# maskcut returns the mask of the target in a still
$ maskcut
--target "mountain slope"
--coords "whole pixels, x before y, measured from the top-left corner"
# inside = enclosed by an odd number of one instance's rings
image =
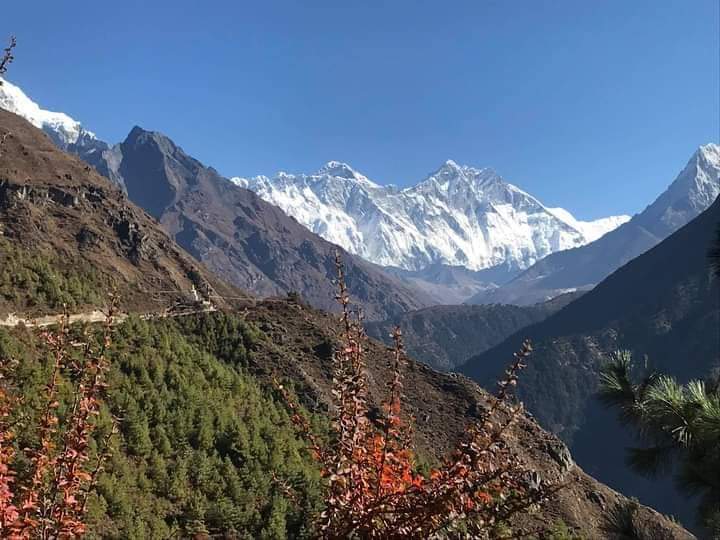
[[[263,343],[264,350],[252,355],[250,370],[265,382],[276,376],[292,381],[305,392],[307,406],[323,412],[330,406],[333,372],[329,356],[337,341],[337,319],[307,307],[285,301],[281,302],[264,302],[248,312],[247,319],[260,329],[271,345]],[[508,440],[518,454],[545,478],[563,476],[567,483],[542,510],[522,516],[516,524],[518,533],[549,529],[562,521],[582,538],[615,538],[604,529],[608,526],[609,510],[631,504],[627,499],[595,481],[576,466],[564,445],[539,427],[531,417],[525,415],[509,435]],[[406,414],[414,416],[414,436],[416,444],[423,454],[437,459],[453,448],[468,424],[476,419],[488,405],[487,394],[471,381],[457,374],[443,374],[410,359],[404,370],[403,407]],[[386,394],[392,372],[387,369],[388,353],[386,347],[370,341],[367,348],[368,387],[372,408],[380,407],[380,401]],[[636,516],[650,539],[691,538],[688,534],[650,510],[642,507]],[[219,348],[232,351],[232,347],[223,346],[222,340],[213,340]],[[221,315],[208,315],[201,319],[216,319]],[[206,328],[211,325],[201,322],[197,326]],[[218,336],[223,334],[222,328],[218,328]]]
[[[161,134],[145,131],[136,127],[116,150],[118,159],[114,165],[114,174],[123,179],[131,199],[157,218],[176,241],[221,277],[243,288],[264,296],[298,292],[313,305],[328,309],[335,309],[333,282],[335,275],[334,254],[337,247],[322,239],[252,192],[232,184],[215,171],[187,155],[169,139]],[[342,256],[347,268],[347,281],[353,298],[362,305],[369,319],[384,318],[429,304],[422,294],[356,257],[342,252]]]
[[[401,314],[390,320],[366,323],[365,327],[369,336],[392,345],[390,336],[394,327],[401,327],[405,348],[411,356],[439,370],[449,371],[464,363],[469,358],[475,356],[496,345],[520,329],[543,320],[566,305],[579,295],[575,293],[561,296],[549,302],[532,306],[494,305],[445,305],[433,306]]]
[[[111,411],[120,417],[117,447],[98,480],[98,498],[92,497],[89,524],[98,536],[120,538],[163,538],[181,531],[190,535],[210,524],[233,536],[239,529],[258,536],[283,537],[286,530],[297,530],[305,510],[292,512],[271,481],[273,471],[299,480],[301,476],[316,478],[298,452],[300,446],[290,431],[286,413],[274,397],[269,382],[274,375],[292,380],[307,405],[320,414],[326,410],[332,378],[332,363],[327,361],[336,344],[337,319],[290,300],[247,302],[242,314],[219,313],[144,321],[135,316],[115,327],[107,401]],[[20,257],[48,256],[31,268],[59,298],[73,297],[77,274],[65,280],[45,279],[83,269],[98,280],[93,285],[102,293],[115,281],[123,298],[123,309],[142,313],[163,307],[194,286],[202,291],[206,284],[227,297],[241,294],[207,273],[169,239],[146,213],[128,201],[121,191],[77,159],[59,151],[44,134],[17,116],[0,110],[0,222],[4,238],[2,247],[3,279],[17,277],[12,296],[3,298],[2,310],[24,311],[35,297],[31,273],[20,263],[20,276],[5,276]],[[560,520],[585,537],[598,537],[606,524],[609,509],[631,505],[629,500],[592,479],[575,465],[561,441],[541,430],[531,418],[523,417],[507,438],[524,461],[547,477],[562,477],[568,484],[544,510],[525,515],[516,524],[524,531],[553,527]],[[422,419],[414,433],[419,446],[431,459],[446,451],[488,405],[487,397],[477,385],[457,375],[444,375],[410,361],[406,368],[407,411]],[[20,327],[0,331],[0,356],[20,361],[19,379],[25,378],[25,396],[36,398],[44,389],[46,351],[33,331]],[[389,377],[386,347],[369,343],[370,394],[376,408]],[[659,538],[690,538],[680,527],[647,508],[639,507],[632,518]],[[70,407],[71,393],[62,391],[59,397]],[[33,434],[21,432],[19,439],[33,439]]]
[[[76,155],[94,167],[103,175],[118,183],[118,179],[110,175],[106,164],[107,160],[112,160],[111,149],[108,144],[97,138],[95,134],[84,128],[80,122],[61,112],[54,112],[43,109],[23,92],[21,88],[0,78],[0,108],[23,117],[36,127],[44,131],[61,150]]]
[[[152,218],[128,200],[119,189],[78,159],[60,151],[45,134],[17,115],[0,110],[0,230],[2,237],[0,252],[3,262],[0,278],[0,311],[18,310],[32,314],[61,311],[63,302],[73,307],[106,305],[108,292],[116,285],[124,308],[140,311],[157,311],[191,295],[192,287],[205,292],[209,287],[219,293],[232,296],[240,294],[215,278],[174,243]],[[71,285],[76,297],[60,294],[59,289]]]
[[[316,233],[377,264],[418,271],[434,263],[479,270],[501,265],[511,271],[526,268],[549,253],[582,245],[597,238],[626,220],[625,215],[589,223],[578,222],[563,209],[547,209],[537,199],[505,181],[492,170],[461,166],[450,160],[416,186],[400,190],[392,186],[379,186],[346,164],[332,161],[312,175],[293,175],[282,172],[272,179],[260,176],[251,179],[233,178],[233,182],[256,192],[264,199],[277,205]]]
[[[598,380],[598,367],[616,350],[629,349],[637,359],[647,358],[651,366],[675,376],[682,381],[707,375],[720,359],[717,329],[720,322],[718,314],[718,280],[713,278],[708,268],[707,252],[720,222],[720,199],[709,209],[655,247],[619,269],[592,290],[543,322],[521,330],[499,345],[468,361],[461,371],[487,386],[502,372],[501,361],[522,338],[532,339],[535,350],[531,364],[523,378],[521,396],[540,423],[572,443],[577,459],[602,480],[665,511],[676,512],[682,502],[657,485],[643,480],[625,468],[622,446],[632,444],[619,428],[613,416],[601,409],[593,397]],[[606,440],[619,441],[611,448],[600,443]]]
[[[649,249],[710,206],[720,193],[720,146],[713,144],[701,146],[667,190],[642,212],[629,221],[596,241],[584,246],[550,255],[538,262],[505,285],[490,291],[482,291],[469,301],[473,303],[504,303],[531,304],[548,298],[571,289],[589,289],[622,265]]]

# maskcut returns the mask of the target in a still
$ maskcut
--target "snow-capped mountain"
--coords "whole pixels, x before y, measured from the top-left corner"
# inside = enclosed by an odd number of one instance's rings
[[[535,264],[507,283],[491,291],[483,290],[467,301],[471,303],[495,303],[528,305],[543,301],[571,290],[587,290],[636,257],[650,249],[710,207],[720,194],[720,145],[711,143],[699,147],[669,187],[649,206],[626,223],[596,241],[578,249],[553,254]]]
[[[377,264],[418,271],[432,264],[444,264],[477,270],[503,265],[510,270],[524,269],[550,253],[583,245],[594,240],[628,220],[629,216],[615,216],[591,222],[578,221],[566,210],[546,207],[528,193],[505,181],[493,169],[462,166],[450,160],[421,182],[406,189],[378,185],[346,164],[334,161],[329,162],[316,173],[295,175],[281,172],[275,177],[233,178],[233,182],[256,192],[264,199],[278,206],[317,234]]]
[[[280,173],[273,179],[262,176],[250,179],[233,178],[234,183],[255,191],[264,199],[276,205],[317,234],[372,262],[409,270],[422,270],[433,264],[465,267],[474,271],[499,266],[513,273],[526,268],[550,253],[583,245],[596,239],[627,220],[627,216],[616,216],[591,222],[578,221],[565,209],[544,207],[538,200],[504,180],[491,169],[475,169],[448,161],[437,171],[415,186],[400,190],[391,186],[380,186],[344,163],[331,161],[313,175],[295,175]],[[23,117],[46,132],[61,149],[77,155],[124,188],[121,171],[117,170],[119,146],[110,147],[69,115],[43,109],[14,84],[6,81],[0,86],[0,107]]]
[[[16,114],[24,118],[34,125],[47,133],[59,147],[65,149],[69,146],[86,141],[96,139],[93,133],[84,129],[80,123],[64,113],[45,110],[32,100],[17,86],[0,78],[0,108]]]
[[[625,215],[602,218],[589,222],[577,220],[571,213],[564,209],[559,208],[547,208],[548,211],[573,228],[583,233],[588,243],[597,239],[630,219],[630,217]]]
[[[6,80],[0,78],[0,108],[21,116],[46,133],[60,149],[76,155],[94,167],[102,174],[114,180],[124,188],[120,179],[111,175],[112,171],[108,167],[108,162],[112,160],[108,144],[97,138],[94,133],[84,128],[81,123],[62,112],[49,111],[42,108],[25,94],[22,89]]]

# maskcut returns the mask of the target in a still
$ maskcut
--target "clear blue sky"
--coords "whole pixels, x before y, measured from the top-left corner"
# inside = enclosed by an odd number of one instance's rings
[[[719,0],[508,0],[351,2],[334,0],[274,1],[124,0],[120,2],[18,0],[3,2],[0,33],[18,35],[17,60],[9,77],[44,106],[67,112],[109,142],[121,141],[134,124],[167,133],[190,153],[228,176],[313,171],[330,159],[346,161],[378,182],[405,185],[416,182],[449,158],[475,166],[490,166],[547,204],[563,206],[583,218],[640,211],[675,177],[698,144],[719,140]]]

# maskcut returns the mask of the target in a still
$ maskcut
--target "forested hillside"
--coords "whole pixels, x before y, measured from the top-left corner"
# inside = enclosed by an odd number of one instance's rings
[[[434,306],[404,313],[386,321],[365,323],[365,327],[371,337],[390,344],[392,330],[397,326],[401,328],[407,350],[415,358],[439,370],[450,371],[463,364],[470,358],[483,352],[499,343],[522,328],[541,321],[557,311],[580,295],[570,293],[544,303],[525,307],[498,304],[478,305]]]
[[[185,333],[177,323],[169,321],[149,322],[133,319],[118,327],[113,337],[108,395],[97,438],[100,442],[109,428],[109,413],[119,418],[120,437],[113,442],[112,455],[98,484],[97,495],[90,500],[88,521],[90,537],[152,539],[179,535],[185,538],[204,531],[231,533],[240,538],[277,538],[302,534],[307,510],[318,503],[318,472],[294,434],[286,409],[242,369],[250,360],[250,350],[259,338],[258,332],[238,321],[221,320],[218,326]],[[0,357],[20,363],[15,378],[23,396],[43,396],[43,376],[49,364],[34,334],[20,330],[12,332],[0,331]],[[298,481],[298,489],[307,507],[292,508],[273,484],[269,471]],[[223,361],[207,342],[220,336],[232,337],[232,348],[226,349]],[[19,444],[30,444],[37,434],[24,432]],[[65,389],[63,409],[73,397]],[[24,403],[29,411],[35,400]]]

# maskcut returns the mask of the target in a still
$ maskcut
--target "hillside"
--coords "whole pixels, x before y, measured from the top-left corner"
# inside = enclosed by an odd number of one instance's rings
[[[175,240],[220,277],[244,289],[262,296],[269,296],[297,292],[313,305],[326,309],[334,309],[334,250],[339,249],[347,267],[348,285],[353,296],[363,307],[369,319],[384,318],[429,304],[430,300],[417,290],[411,288],[373,265],[347,253],[316,235],[272,205],[265,202],[251,191],[238,187],[185,153],[164,135],[134,128],[124,142],[115,149],[114,176],[122,178],[131,199],[157,218]]]
[[[263,361],[258,359],[251,369],[261,380],[279,374],[305,388],[307,406],[323,411],[331,400],[332,368],[328,357],[336,340],[337,324],[335,319],[313,309],[286,301],[263,303],[247,313],[246,320],[251,321],[272,343],[270,355]],[[575,465],[565,446],[545,431],[528,415],[513,429],[509,439],[521,456],[546,478],[565,476],[568,486],[541,512],[524,516],[517,524],[524,529],[546,528],[561,521],[587,538],[613,537],[601,530],[607,525],[608,510],[617,504],[628,505],[627,500],[596,482]],[[487,393],[468,379],[457,374],[442,374],[420,363],[410,361],[404,371],[405,412],[414,417],[416,444],[424,455],[438,459],[451,450],[462,435],[465,428],[487,405]],[[377,406],[385,393],[391,374],[387,368],[387,349],[371,342],[367,354],[371,401]],[[666,524],[655,530],[658,538],[684,537],[679,531],[669,532]],[[643,518],[658,523],[652,512]]]
[[[0,128],[4,137],[0,158],[0,208],[2,212],[3,308],[7,313],[57,312],[65,303],[72,312],[105,304],[106,292],[115,286],[122,297],[122,310],[141,314],[163,310],[188,297],[192,288],[240,299],[242,311],[213,297],[225,312],[146,321],[135,316],[116,326],[106,409],[101,416],[98,438],[109,428],[109,412],[119,417],[120,435],[89,508],[90,538],[147,539],[208,533],[273,538],[304,535],[308,511],[318,503],[317,473],[289,428],[287,413],[272,391],[270,380],[274,375],[290,382],[314,414],[319,429],[326,425],[332,379],[331,353],[337,345],[336,318],[292,300],[256,301],[211,274],[166,236],[158,223],[126,198],[121,191],[77,159],[60,152],[43,133],[15,115],[0,111]],[[564,445],[527,416],[508,433],[508,443],[540,475],[568,484],[542,511],[521,516],[514,525],[520,533],[563,525],[588,538],[605,536],[614,508],[633,509],[634,503],[591,478],[575,465]],[[487,395],[473,382],[455,374],[444,375],[412,360],[406,369],[407,412],[416,418],[415,438],[422,455],[432,462],[446,452],[487,406]],[[49,357],[34,332],[22,326],[0,330],[0,357],[13,360],[12,379],[23,391],[19,414],[40,400]],[[213,215],[209,195],[237,201],[235,188],[206,192],[179,182],[159,186],[191,195],[181,200],[177,216]],[[644,506],[631,511],[633,521],[653,538],[690,538],[680,527]],[[390,377],[385,346],[370,344],[368,366],[371,398],[376,409]],[[301,507],[294,507],[272,481],[272,472],[286,476],[299,486]],[[258,219],[279,220],[281,238],[296,231],[268,205],[247,203]],[[69,371],[61,379],[61,412],[70,406]],[[190,184],[204,186],[215,178],[205,169]],[[18,445],[32,444],[38,434],[23,430]],[[364,268],[348,265],[349,278],[365,277]],[[170,161],[168,177],[176,181],[179,161]],[[379,301],[385,292],[381,283],[371,291]],[[73,340],[85,339],[79,326]]]
[[[267,301],[245,311],[244,317],[220,313],[154,321],[128,320],[115,330],[107,412],[101,416],[98,437],[107,431],[109,412],[121,415],[119,439],[89,507],[90,538],[161,539],[172,533],[187,536],[203,531],[268,538],[302,537],[309,510],[318,506],[317,470],[292,433],[284,405],[270,388],[272,376],[291,382],[311,411],[322,434],[333,376],[328,356],[335,343],[336,319],[291,301]],[[612,508],[634,508],[632,502],[592,479],[576,466],[561,441],[543,431],[531,418],[523,418],[507,437],[524,461],[547,478],[565,481],[568,485],[541,511],[519,516],[514,525],[518,533],[564,527],[587,538],[615,537],[607,532]],[[412,361],[405,370],[407,411],[416,417],[415,439],[422,455],[432,463],[454,445],[467,425],[486,407],[486,395],[477,385],[458,375],[443,375]],[[10,331],[0,328],[0,353],[20,360],[23,367],[15,376],[27,396],[41,393],[41,349],[33,334],[21,328]],[[691,535],[650,509],[641,506],[630,512],[634,523],[653,539],[689,539]],[[370,344],[368,368],[372,401],[377,408],[389,378],[384,347]],[[272,482],[270,471],[293,482],[302,503],[299,508],[285,498]],[[22,433],[22,441],[32,440],[33,433]]]
[[[602,410],[592,396],[598,381],[598,367],[614,350],[629,349],[637,359],[647,358],[650,365],[683,381],[707,375],[718,363],[718,284],[709,271],[707,253],[720,221],[720,199],[709,209],[654,248],[616,271],[594,289],[543,322],[521,330],[496,347],[468,361],[461,371],[487,386],[502,372],[501,359],[507,356],[520,338],[530,338],[536,347],[534,361],[525,376],[521,396],[541,424],[570,442],[578,460],[600,478],[626,493],[641,496],[642,500],[668,511],[677,511],[682,503],[656,484],[644,481],[625,467],[623,447],[630,444],[610,413]],[[620,444],[610,447],[598,442],[615,439]]]
[[[193,286],[204,293],[209,289],[216,294],[236,297],[243,294],[219,281],[173,242],[152,218],[128,200],[119,189],[80,160],[60,151],[45,134],[15,114],[0,109],[0,255],[2,266],[0,273],[0,315],[15,311],[26,314],[57,313],[65,303],[72,310],[106,305],[108,293],[115,287],[122,298],[122,308],[137,312],[159,311],[190,297]]]
[[[543,320],[560,309],[579,296],[578,294],[567,294],[546,303],[523,307],[511,305],[481,305],[433,306],[402,314],[390,320],[366,323],[365,327],[369,336],[384,342],[391,342],[390,335],[394,327],[399,326],[402,331],[406,348],[411,356],[439,370],[450,371],[463,364],[470,358],[498,344],[520,329]]]
[[[551,254],[538,262],[504,285],[494,290],[478,292],[469,302],[474,303],[512,303],[526,305],[541,301],[572,289],[587,290],[631,260],[651,248],[709,207],[720,193],[720,147],[716,144],[707,144],[698,149],[665,192],[642,212],[634,216],[631,220],[593,242],[584,246]]]

